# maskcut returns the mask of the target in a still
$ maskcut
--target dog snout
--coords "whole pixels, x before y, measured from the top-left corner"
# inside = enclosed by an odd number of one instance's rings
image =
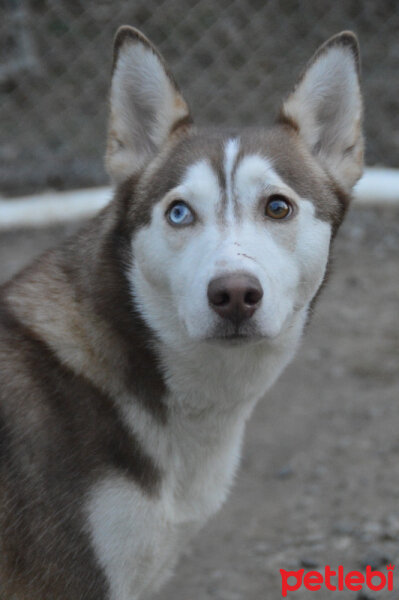
[[[263,295],[263,290],[259,281],[255,276],[244,273],[237,273],[218,277],[212,280],[208,286],[208,300],[211,307],[222,318],[227,319],[238,325],[252,316],[260,305]]]

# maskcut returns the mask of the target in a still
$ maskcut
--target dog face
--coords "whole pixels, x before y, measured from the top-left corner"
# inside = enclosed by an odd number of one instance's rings
[[[134,290],[142,312],[159,333],[164,332],[166,324],[171,338],[188,336],[192,340],[248,341],[265,337],[275,339],[309,303],[322,282],[328,258],[332,224],[317,216],[314,201],[301,195],[279,172],[275,158],[266,153],[268,135],[265,131],[265,149],[260,148],[255,152],[250,149],[251,138],[243,136],[218,136],[212,139],[195,136],[179,145],[166,159],[160,169],[170,171],[181,153],[187,155],[187,164],[173,185],[160,190],[159,200],[153,205],[149,223],[139,229],[133,239],[134,273]],[[197,156],[200,143],[206,143],[203,156]],[[273,132],[283,140],[285,133]]]
[[[111,119],[107,158],[108,168],[115,180],[122,183],[134,176],[131,193],[132,263],[128,273],[135,302],[148,323],[167,343],[181,346],[185,341],[230,344],[278,339],[299,319],[304,321],[307,311],[325,276],[331,240],[345,212],[349,191],[360,176],[362,167],[361,107],[356,39],[349,33],[340,34],[325,44],[311,61],[293,92],[283,105],[278,122],[270,131],[196,131],[192,125],[187,105],[157,52],[147,39],[131,28],[122,28],[117,35],[111,98]]]

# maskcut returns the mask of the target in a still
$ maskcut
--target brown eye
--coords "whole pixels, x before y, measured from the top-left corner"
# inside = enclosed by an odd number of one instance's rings
[[[292,212],[292,205],[285,197],[281,195],[276,194],[271,196],[268,200],[266,205],[265,212],[266,216],[273,219],[284,219],[288,217]]]

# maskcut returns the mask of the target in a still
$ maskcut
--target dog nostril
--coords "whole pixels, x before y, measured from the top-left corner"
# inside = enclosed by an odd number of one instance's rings
[[[221,292],[214,294],[211,301],[216,306],[220,306],[222,307],[228,305],[230,302],[230,296],[228,292],[226,291],[221,291]]]
[[[256,288],[248,290],[247,290],[244,297],[244,302],[246,305],[253,306],[258,304],[262,298],[264,292],[260,289],[254,289]]]

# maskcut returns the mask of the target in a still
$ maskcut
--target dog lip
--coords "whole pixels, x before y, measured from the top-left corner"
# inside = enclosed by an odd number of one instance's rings
[[[217,336],[219,338],[229,340],[239,339],[243,339],[255,337],[255,336],[250,334],[236,333],[232,333],[234,334],[229,334],[225,335]]]
[[[264,340],[264,336],[259,334],[250,334],[232,333],[234,334],[218,335],[210,336],[205,339],[206,342],[213,343],[219,343],[225,345],[243,345],[247,343],[255,343]]]

